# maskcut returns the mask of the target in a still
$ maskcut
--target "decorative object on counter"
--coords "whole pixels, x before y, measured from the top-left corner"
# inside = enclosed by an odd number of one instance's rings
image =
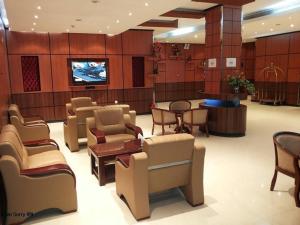
[[[241,74],[229,75],[227,78],[228,83],[233,89],[235,94],[236,93],[240,93],[240,89],[243,88],[245,88],[249,94],[251,94],[255,93],[255,87],[253,83],[246,79],[245,78],[243,74],[244,73],[239,73]]]
[[[172,44],[171,46],[172,56],[180,56],[181,54],[180,50],[177,44]]]
[[[153,43],[152,51],[153,57],[153,74],[158,74],[159,70],[158,72],[158,63],[161,59],[161,51],[162,47],[161,44],[162,43],[157,42]]]

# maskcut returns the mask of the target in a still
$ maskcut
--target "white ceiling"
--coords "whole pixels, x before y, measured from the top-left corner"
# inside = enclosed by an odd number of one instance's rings
[[[59,32],[96,33],[117,34],[131,28],[140,29],[153,29],[155,38],[160,41],[169,42],[204,43],[205,33],[204,27],[205,19],[189,19],[179,18],[179,28],[186,27],[196,27],[195,32],[174,37],[169,37],[159,38],[159,36],[167,32],[174,30],[176,28],[139,27],[138,25],[151,19],[172,20],[177,18],[161,17],[159,15],[176,8],[184,8],[204,10],[216,4],[194,2],[187,0],[98,0],[98,3],[92,3],[93,0],[7,0],[0,0],[4,1],[11,30],[20,31],[31,31],[33,28],[35,32]],[[266,16],[251,20],[243,21],[243,41],[250,41],[257,37],[300,30],[300,8],[277,14]],[[269,6],[283,1],[281,0],[258,0],[243,6],[243,15],[264,9]],[[296,2],[300,4],[300,0],[285,0],[285,2],[290,1]],[[38,15],[39,19],[35,19],[34,15]],[[41,10],[36,8],[41,5]],[[80,18],[83,21],[75,21]]]

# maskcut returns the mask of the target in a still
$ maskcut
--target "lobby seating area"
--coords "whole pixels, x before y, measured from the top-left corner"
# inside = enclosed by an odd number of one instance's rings
[[[90,225],[106,224],[131,225],[300,225],[300,16],[300,0],[125,0],[121,1],[81,0],[40,1],[0,0],[0,225],[51,225],[55,224]]]

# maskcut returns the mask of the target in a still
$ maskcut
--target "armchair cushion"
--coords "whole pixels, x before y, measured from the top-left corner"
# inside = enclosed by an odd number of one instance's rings
[[[132,140],[136,139],[134,135],[129,134],[125,134],[126,133],[122,134],[118,134],[110,135],[106,136],[106,142],[109,143],[116,142],[120,142],[125,141]]]
[[[62,153],[56,150],[51,150],[53,151],[48,151],[37,154],[32,155],[28,157],[28,169],[42,167],[57,164],[66,164],[66,161]]]

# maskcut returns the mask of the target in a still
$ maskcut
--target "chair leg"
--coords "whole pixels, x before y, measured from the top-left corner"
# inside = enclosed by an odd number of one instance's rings
[[[205,126],[206,136],[209,137],[208,126],[206,122]]]
[[[295,178],[296,183],[294,195],[295,199],[296,206],[299,207],[300,207],[300,196],[299,198],[300,190],[300,178],[299,176]]]
[[[193,127],[194,126],[190,125],[190,133],[192,136],[193,132]]]
[[[162,135],[166,134],[165,133],[164,125],[162,125]]]
[[[154,132],[154,124],[153,122],[152,131],[152,136]]]
[[[274,189],[277,178],[277,173],[279,172],[275,169],[271,184],[270,189],[270,191],[273,191]]]

